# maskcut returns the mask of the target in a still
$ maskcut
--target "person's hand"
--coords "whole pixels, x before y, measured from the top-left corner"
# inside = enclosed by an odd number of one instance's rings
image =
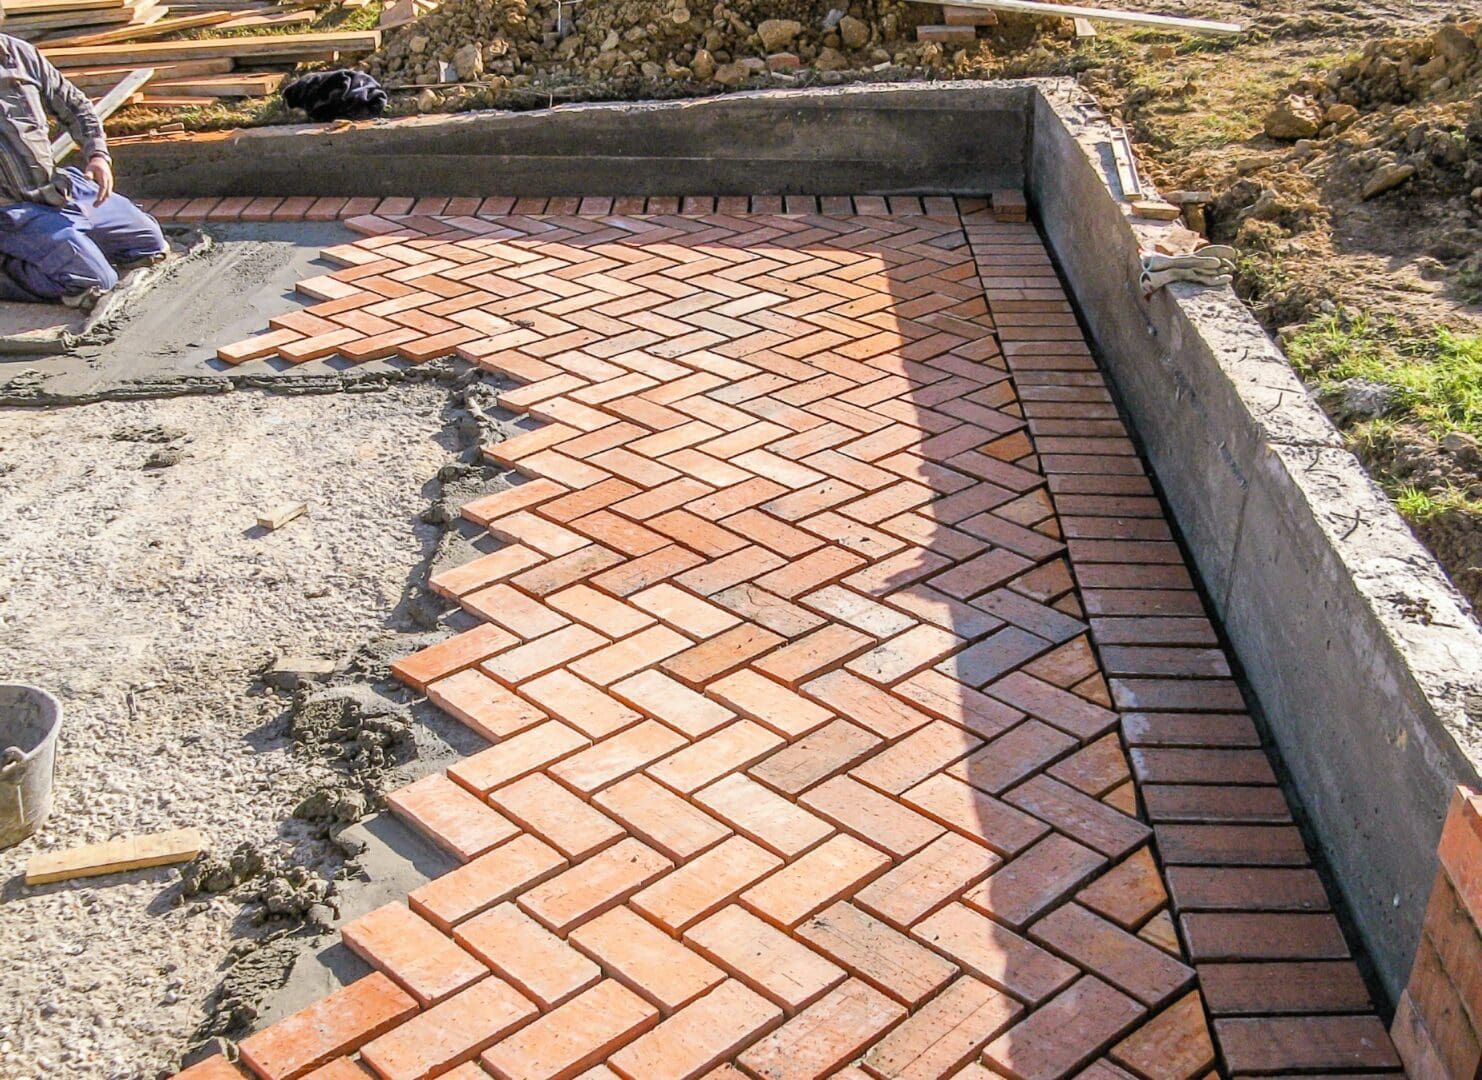
[[[95,207],[100,206],[112,195],[114,186],[114,178],[109,159],[102,157],[94,157],[87,164],[83,171],[84,175],[94,182],[98,189],[98,194],[94,203]]]

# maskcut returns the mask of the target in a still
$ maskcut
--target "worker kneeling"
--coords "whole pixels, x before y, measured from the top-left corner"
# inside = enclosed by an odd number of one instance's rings
[[[0,299],[39,302],[61,301],[69,306],[90,309],[102,293],[114,288],[122,272],[165,259],[169,249],[157,222],[130,201],[114,193],[112,168],[103,126],[89,99],[65,78],[28,43],[0,33]],[[57,167],[50,146],[48,112],[82,148],[84,168]]]

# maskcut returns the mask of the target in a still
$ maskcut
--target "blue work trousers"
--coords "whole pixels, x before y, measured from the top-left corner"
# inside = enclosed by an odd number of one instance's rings
[[[41,302],[54,301],[95,288],[106,291],[116,286],[119,277],[111,263],[127,263],[164,253],[168,248],[156,221],[123,196],[114,193],[100,206],[93,206],[99,189],[75,167],[61,170],[71,179],[72,199],[63,207],[26,203],[0,205],[0,299]]]

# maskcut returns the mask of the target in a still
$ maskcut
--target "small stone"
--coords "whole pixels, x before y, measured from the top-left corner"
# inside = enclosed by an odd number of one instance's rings
[[[1433,41],[1437,53],[1449,62],[1467,61],[1471,57],[1476,48],[1469,36],[1453,23],[1442,27],[1434,36]]]
[[[430,43],[429,38],[423,35],[415,35],[408,41],[408,48],[411,53],[418,54],[424,53]]]
[[[452,62],[458,81],[475,81],[484,73],[484,67],[482,51],[478,43],[471,42],[462,46],[455,51]]]
[[[416,97],[416,105],[419,112],[428,113],[436,110],[440,103],[440,98],[435,92],[425,87]]]
[[[845,70],[850,67],[849,61],[839,50],[831,48],[824,48],[820,52],[815,62],[817,69],[823,72],[832,72]]]
[[[1345,127],[1352,123],[1359,115],[1358,109],[1352,105],[1341,103],[1330,106],[1325,112],[1323,118],[1325,123],[1334,124],[1340,127]]]
[[[715,76],[717,65],[711,53],[707,49],[701,48],[696,50],[695,55],[690,67],[695,78],[702,81],[708,81]]]
[[[1309,97],[1293,94],[1286,97],[1265,117],[1264,131],[1270,137],[1283,140],[1294,140],[1314,136],[1321,129],[1323,116],[1321,107]]]
[[[797,70],[800,66],[800,60],[797,55],[785,52],[772,54],[766,57],[766,65],[769,71],[788,71]]]
[[[795,20],[785,19],[766,19],[758,25],[757,32],[766,51],[772,53],[784,51],[803,29],[802,24]]]
[[[1362,198],[1366,200],[1373,198],[1396,187],[1410,179],[1416,172],[1415,166],[1411,164],[1388,163],[1379,167],[1364,185],[1361,192]]]
[[[862,20],[846,15],[839,23],[838,29],[844,46],[849,49],[861,49],[869,42],[870,34],[869,26]]]
[[[748,70],[739,63],[733,62],[718,66],[714,71],[713,80],[724,87],[737,87],[748,79]]]

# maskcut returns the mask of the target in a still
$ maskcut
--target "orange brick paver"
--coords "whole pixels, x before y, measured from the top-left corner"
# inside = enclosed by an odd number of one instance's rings
[[[480,624],[397,663],[394,673],[492,745],[389,797],[393,810],[460,860],[460,867],[344,928],[345,940],[376,973],[242,1042],[241,1066],[268,1080],[351,1066],[384,1077],[764,1080],[953,1078],[1197,1080],[1211,1073],[1392,1073],[1399,1069],[1146,474],[1033,225],[996,222],[982,199],[783,198],[392,200],[233,202],[234,216],[343,213],[364,238],[324,252],[340,269],[299,285],[318,304],[220,352],[223,358],[399,355],[414,362],[451,352],[504,379],[501,404],[542,424],[485,451],[509,471],[509,486],[464,505],[463,516],[504,545],[431,579]]]

